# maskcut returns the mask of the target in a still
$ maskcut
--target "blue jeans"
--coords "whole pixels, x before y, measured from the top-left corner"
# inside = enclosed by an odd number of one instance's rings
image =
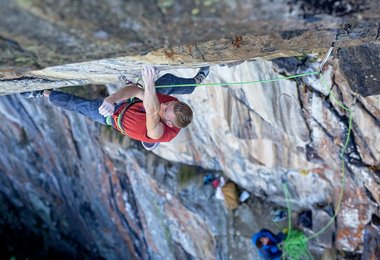
[[[155,85],[158,86],[170,85],[185,84],[195,84],[195,80],[192,78],[180,78],[171,74],[166,74],[161,77],[155,81]],[[190,94],[194,91],[195,87],[196,86],[189,86],[185,87],[173,87],[157,88],[157,90],[156,91],[162,94],[170,95],[173,94]]]
[[[57,91],[52,91],[48,99],[55,105],[62,108],[67,110],[76,112],[81,114],[92,120],[102,124],[107,125],[106,118],[101,115],[98,110],[102,103],[104,99],[98,99],[90,100],[66,93]],[[192,78],[182,78],[175,76],[171,74],[166,74],[161,77],[155,81],[156,86],[168,85],[179,84],[195,84],[195,80]],[[191,94],[194,90],[196,86],[190,86],[188,87],[179,87],[157,88],[157,92],[168,95],[173,94]],[[118,106],[114,109],[116,110]]]

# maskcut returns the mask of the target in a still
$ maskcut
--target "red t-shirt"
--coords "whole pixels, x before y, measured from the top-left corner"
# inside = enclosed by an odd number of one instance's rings
[[[122,119],[121,118],[121,123],[125,131],[126,135],[136,140],[147,142],[169,142],[179,133],[180,129],[174,126],[172,128],[168,126],[163,122],[164,132],[160,139],[152,139],[147,136],[146,120],[146,116],[145,109],[142,101],[137,103],[133,104],[126,110]],[[178,101],[178,99],[174,97],[157,93],[158,98],[160,103],[164,103],[172,101]],[[125,107],[128,104],[126,103],[120,106],[120,107],[113,116],[114,122],[117,126],[117,117]]]

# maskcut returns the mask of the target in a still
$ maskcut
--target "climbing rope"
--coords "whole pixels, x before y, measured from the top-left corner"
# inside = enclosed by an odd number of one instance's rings
[[[347,133],[345,142],[340,154],[341,164],[341,186],[342,186],[340,191],[336,208],[333,216],[327,224],[320,231],[309,237],[308,236],[308,240],[312,239],[312,238],[316,237],[322,233],[327,229],[328,229],[335,219],[340,209],[343,196],[344,189],[346,180],[345,171],[344,154],[347,148],[349,141],[351,133],[352,127],[352,110],[347,107],[342,103],[338,100],[336,98],[333,94],[334,93],[330,92],[330,95],[334,101],[336,103],[343,109],[349,113],[349,119]],[[324,78],[322,74],[320,74],[321,79],[323,83],[327,90],[328,90],[328,85]]]
[[[247,85],[261,83],[266,83],[289,79],[315,75],[319,76],[324,86],[328,92],[328,97],[331,97],[334,102],[340,107],[349,113],[349,117],[348,128],[345,142],[340,154],[341,164],[341,188],[333,217],[330,220],[323,228],[314,234],[308,237],[305,236],[303,232],[291,229],[291,207],[289,201],[289,192],[285,184],[284,186],[284,190],[287,202],[288,212],[288,234],[282,246],[281,246],[284,253],[284,257],[287,257],[293,260],[308,259],[314,259],[308,248],[308,241],[318,236],[327,230],[333,223],[337,216],[341,206],[344,190],[346,180],[345,171],[344,154],[349,142],[352,126],[352,111],[335,97],[332,92],[332,88],[329,89],[328,85],[322,74],[322,69],[328,58],[332,52],[332,48],[330,48],[325,58],[321,63],[318,71],[277,78],[272,79],[241,82],[213,83],[189,84],[163,85],[155,87],[158,88],[181,87],[198,86],[219,86],[242,85]]]
[[[306,259],[313,259],[313,257],[308,248],[308,240],[305,236],[303,232],[296,230],[290,230],[282,246],[283,254],[284,259],[288,258],[293,260]]]
[[[329,88],[327,83],[322,74],[323,73],[318,73],[324,86],[329,92],[329,96],[331,96],[334,102],[340,107],[349,113],[348,127],[346,137],[343,148],[340,153],[341,165],[341,188],[338,199],[334,214],[328,223],[320,230],[311,236],[307,237],[301,232],[296,230],[291,230],[291,207],[289,201],[289,192],[286,185],[284,183],[283,187],[287,203],[288,213],[288,234],[282,246],[284,253],[284,257],[288,257],[293,260],[306,259],[314,259],[310,252],[308,248],[308,241],[318,236],[324,232],[332,225],[336,218],[340,209],[342,201],[346,179],[345,172],[344,154],[347,148],[349,141],[351,133],[352,127],[352,110],[350,109],[337,99],[336,98]],[[328,55],[330,55],[330,51]]]
[[[308,248],[308,240],[302,231],[294,230],[292,229],[291,220],[291,213],[290,198],[289,191],[286,185],[287,184],[283,184],[283,189],[285,196],[287,204],[288,216],[288,233],[281,247],[284,253],[284,259],[288,258],[294,260],[299,260],[304,258],[309,259],[313,259],[313,258]]]
[[[334,214],[327,224],[324,227],[314,234],[308,237],[305,236],[302,232],[295,230],[291,230],[291,207],[289,201],[290,199],[289,192],[286,185],[284,183],[283,187],[287,203],[288,213],[288,234],[282,246],[285,258],[287,257],[292,260],[309,259],[314,259],[308,248],[308,241],[318,236],[324,232],[332,225],[336,218],[339,212],[341,207],[346,180],[345,171],[344,154],[347,148],[350,138],[352,127],[352,110],[346,106],[335,97],[328,85],[321,72],[320,71],[319,75],[322,82],[324,86],[328,92],[333,101],[340,107],[349,113],[348,127],[346,137],[343,148],[340,153],[341,165],[341,189],[339,193],[337,204]],[[325,58],[324,62],[327,60]],[[330,51],[328,55],[330,55]]]
[[[315,75],[316,75],[320,72],[317,71],[313,71],[315,72],[312,72],[300,74],[289,76],[276,78],[272,79],[262,80],[251,81],[243,82],[236,82],[216,83],[210,83],[190,84],[182,84],[166,85],[156,86],[156,88],[162,88],[177,87],[204,86],[219,86],[240,85],[248,85],[260,83],[267,83],[274,82],[282,80],[290,79],[308,76]]]

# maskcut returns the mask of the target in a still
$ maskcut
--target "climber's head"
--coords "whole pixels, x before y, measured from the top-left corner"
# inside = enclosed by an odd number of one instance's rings
[[[174,126],[178,128],[183,128],[190,124],[192,120],[193,116],[193,112],[191,108],[185,103],[180,101],[169,101],[171,102],[161,103],[159,112],[161,119],[164,123],[170,127]]]
[[[256,246],[259,248],[261,248],[265,245],[269,244],[269,240],[270,241],[268,237],[262,237],[256,241]]]

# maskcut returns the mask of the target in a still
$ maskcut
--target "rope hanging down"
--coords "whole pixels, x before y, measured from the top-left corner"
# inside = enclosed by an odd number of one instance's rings
[[[322,69],[329,56],[331,55],[332,49],[331,47],[330,49],[320,66],[318,73],[322,82],[324,86],[328,92],[328,94],[337,105],[349,113],[348,127],[346,137],[343,148],[340,153],[341,165],[341,189],[339,193],[337,204],[335,209],[334,214],[328,223],[320,230],[311,236],[307,237],[301,232],[296,230],[291,230],[291,207],[289,201],[289,192],[286,185],[284,183],[283,187],[287,203],[288,213],[288,234],[283,244],[284,257],[288,257],[293,260],[308,259],[314,259],[308,248],[308,241],[318,236],[324,232],[332,225],[336,218],[340,209],[343,197],[344,189],[346,181],[345,171],[344,154],[347,148],[350,138],[352,127],[352,110],[346,106],[336,98],[332,92],[332,88],[329,89],[328,85],[322,74]]]
[[[284,252],[284,256],[289,258],[293,260],[308,259],[314,259],[310,252],[308,248],[308,241],[318,236],[327,230],[333,223],[337,216],[341,206],[343,195],[346,179],[345,173],[344,154],[348,145],[352,128],[352,110],[350,109],[338,100],[336,98],[331,92],[330,89],[329,94],[335,103],[336,103],[343,109],[349,113],[349,119],[347,133],[345,142],[340,154],[341,164],[341,190],[340,190],[336,208],[335,209],[334,214],[328,223],[320,230],[311,236],[307,237],[302,233],[296,230],[291,230],[291,207],[289,202],[290,198],[288,188],[284,183],[283,188],[287,202],[288,214],[288,234],[283,244],[282,248]],[[320,72],[320,77],[323,84],[327,90],[329,89],[326,81]]]
[[[290,218],[291,214],[291,208],[289,202],[289,192],[286,186],[283,187],[288,205],[288,233],[283,246],[284,256],[286,256],[293,260],[298,260],[304,258],[313,259],[313,258],[308,248],[308,241],[318,236],[329,228],[336,218],[341,206],[346,179],[345,174],[344,154],[349,142],[352,126],[352,110],[336,99],[332,92],[332,88],[329,89],[328,85],[322,74],[322,70],[325,64],[332,52],[333,48],[331,47],[319,67],[319,70],[312,72],[299,74],[285,77],[263,80],[240,82],[214,83],[192,84],[187,84],[167,85],[157,86],[157,88],[179,87],[198,86],[218,86],[241,85],[247,85],[261,83],[266,83],[314,75],[318,75],[332,100],[336,103],[343,109],[349,113],[349,117],[348,128],[344,145],[340,154],[341,164],[341,188],[333,217],[330,220],[322,229],[310,237],[306,237],[302,232],[291,229],[291,222]]]

